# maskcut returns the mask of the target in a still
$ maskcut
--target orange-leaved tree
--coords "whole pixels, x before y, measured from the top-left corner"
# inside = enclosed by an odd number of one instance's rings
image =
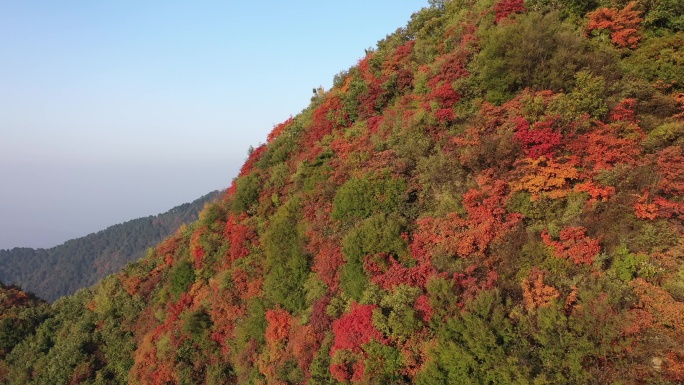
[[[589,18],[589,22],[586,29],[586,34],[596,35],[600,35],[601,31],[609,31],[612,43],[619,47],[626,48],[636,48],[640,39],[638,29],[643,19],[640,11],[636,10],[637,4],[634,0],[621,9],[611,8],[601,8],[587,14]]]

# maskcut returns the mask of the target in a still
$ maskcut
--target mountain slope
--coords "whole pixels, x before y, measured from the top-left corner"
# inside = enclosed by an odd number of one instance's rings
[[[7,286],[0,282],[0,378],[7,379],[9,374],[8,369],[4,361],[7,354],[23,339],[34,333],[36,328],[49,316],[50,312],[47,304],[34,296],[21,291],[17,286]]]
[[[254,150],[223,199],[205,208],[197,222],[180,230],[123,272],[53,304],[49,318],[5,356],[6,384],[96,383],[101,384],[288,383],[549,384],[682,383],[684,379],[684,281],[683,245],[684,193],[684,63],[681,59],[684,7],[677,2],[454,0],[431,2],[431,6],[414,14],[406,27],[386,37],[354,67],[336,76],[333,89],[316,94],[307,110],[275,127],[264,145]]]
[[[74,293],[78,289],[92,285],[107,275],[120,271],[127,263],[143,257],[147,249],[155,245],[178,229],[182,224],[194,221],[204,205],[219,196],[219,191],[214,191],[192,202],[177,206],[162,214],[131,220],[65,243],[48,249],[16,248],[9,250],[0,250],[0,280],[19,285],[25,290],[32,292],[49,301],[53,301],[60,297]]]

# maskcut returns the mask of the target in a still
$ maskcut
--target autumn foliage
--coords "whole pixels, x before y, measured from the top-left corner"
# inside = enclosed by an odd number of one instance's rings
[[[546,230],[542,234],[542,238],[545,244],[552,248],[554,256],[565,259],[569,259],[577,265],[590,265],[598,255],[601,249],[600,245],[598,240],[592,239],[586,236],[586,229],[582,227],[566,227],[560,231],[559,241],[554,241]]]
[[[554,287],[547,285],[543,282],[544,272],[535,267],[529,273],[528,277],[524,278],[522,282],[523,296],[523,304],[528,311],[533,311],[538,308],[547,306],[554,300],[559,298],[559,292]]]
[[[502,0],[497,3],[494,7],[495,15],[495,20],[497,23],[506,18],[510,15],[517,13],[521,13],[525,11],[524,0]]]
[[[13,286],[0,293],[0,385],[64,383],[319,384],[441,384],[454,383],[491,384],[680,383],[684,372],[684,265],[682,261],[684,225],[684,167],[681,90],[653,79],[681,64],[656,65],[640,56],[644,47],[673,32],[644,3],[629,3],[623,8],[597,8],[593,2],[479,1],[436,1],[363,55],[355,66],[337,75],[330,90],[317,89],[308,108],[274,127],[264,143],[253,150],[222,200],[207,207],[197,222],[187,225],[117,276],[45,308],[46,313],[32,313],[35,304]]]
[[[280,309],[270,310],[266,311],[265,316],[268,323],[265,334],[265,338],[269,343],[284,342],[288,338],[290,323],[290,316],[288,312]]]
[[[331,350],[331,355],[340,350],[349,350],[353,352],[358,353],[362,351],[362,346],[367,343],[376,340],[382,340],[382,336],[378,330],[376,330],[372,323],[372,313],[376,306],[370,305],[366,305],[352,304],[351,308],[348,314],[333,322],[332,329],[334,336],[334,341]]]
[[[640,39],[638,32],[640,24],[644,19],[640,17],[642,13],[634,8],[638,7],[636,2],[630,2],[623,9],[609,8],[601,8],[588,14],[589,20],[587,27],[587,34],[595,31],[606,30],[610,32],[610,36],[612,43],[619,47],[636,48]]]

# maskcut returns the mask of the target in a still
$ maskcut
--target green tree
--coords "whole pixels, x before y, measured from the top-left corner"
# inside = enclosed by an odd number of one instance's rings
[[[195,280],[195,272],[192,264],[190,261],[184,260],[177,263],[171,271],[170,275],[170,291],[174,299],[178,299],[183,292],[187,291],[190,286]]]
[[[519,358],[520,351],[524,351],[524,346],[507,316],[498,293],[494,291],[482,292],[474,301],[468,304],[460,316],[449,319],[439,330],[439,343],[432,353],[432,358],[426,368],[416,378],[416,383],[421,385],[444,384],[530,384],[530,374],[528,369]]]
[[[405,200],[406,192],[406,182],[401,179],[388,179],[372,180],[367,177],[362,178],[352,178],[345,183],[338,189],[333,202],[333,209],[331,216],[335,219],[341,220],[356,219],[364,219],[377,212],[381,212],[388,213],[401,211],[402,204]]]
[[[486,100],[499,104],[508,100],[519,91],[527,87],[537,90],[551,90],[558,91],[572,88],[576,72],[583,70],[589,70],[600,75],[610,69],[610,58],[598,52],[590,52],[588,44],[579,31],[569,22],[561,21],[557,12],[545,14],[532,12],[516,17],[516,22],[505,25],[498,28],[488,29],[482,33],[481,50],[472,62],[471,69],[474,74],[472,79],[478,89],[486,90]]]
[[[304,309],[306,304],[304,284],[308,276],[309,266],[309,258],[304,248],[304,232],[299,224],[301,207],[297,198],[293,198],[279,208],[275,215],[271,218],[271,222],[264,236],[264,250],[266,258],[265,264],[266,270],[264,281],[264,291],[267,297],[275,303],[280,305],[292,313],[298,313]]]
[[[395,214],[389,215],[382,213],[370,217],[361,222],[346,235],[343,241],[343,252],[346,263],[342,269],[341,287],[349,297],[358,301],[368,285],[368,278],[363,268],[363,259],[368,255],[384,253],[398,256],[402,258],[407,256],[407,247],[406,242],[401,235],[404,230],[405,219]]]

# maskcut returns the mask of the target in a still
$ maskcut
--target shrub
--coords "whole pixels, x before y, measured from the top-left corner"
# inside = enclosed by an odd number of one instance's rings
[[[170,274],[170,291],[174,299],[178,299],[182,293],[186,291],[195,279],[195,274],[192,263],[186,260],[183,260],[175,265]]]
[[[305,308],[305,295],[304,284],[308,276],[309,266],[309,259],[305,251],[303,231],[298,224],[301,216],[299,200],[295,198],[280,207],[271,220],[270,225],[263,238],[266,261],[266,270],[263,289],[267,297],[293,314],[297,313]]]
[[[481,50],[472,63],[473,80],[478,84],[478,88],[486,90],[486,100],[499,104],[512,98],[515,93],[527,87],[537,90],[553,90],[571,89],[577,71],[597,67],[597,63],[591,63],[597,59],[598,54],[594,53],[594,57],[590,57],[587,45],[571,24],[560,21],[557,13],[541,14],[534,11],[516,18],[516,22],[489,30],[482,37]]]
[[[258,176],[255,174],[251,174],[246,176],[241,177],[236,180],[236,191],[232,203],[231,208],[234,213],[239,213],[247,211],[250,207],[258,202],[260,190],[260,182]]]
[[[405,220],[397,215],[378,214],[361,222],[347,234],[343,241],[343,252],[346,263],[342,269],[341,287],[350,298],[359,300],[368,283],[368,279],[363,269],[363,260],[366,255],[384,253],[405,257],[407,253],[407,243],[402,237]]]
[[[366,218],[377,212],[389,213],[401,210],[401,204],[405,201],[406,189],[406,182],[402,179],[390,179],[372,180],[365,177],[363,178],[353,178],[349,180],[338,189],[333,202],[332,218],[337,220],[360,219]]]

